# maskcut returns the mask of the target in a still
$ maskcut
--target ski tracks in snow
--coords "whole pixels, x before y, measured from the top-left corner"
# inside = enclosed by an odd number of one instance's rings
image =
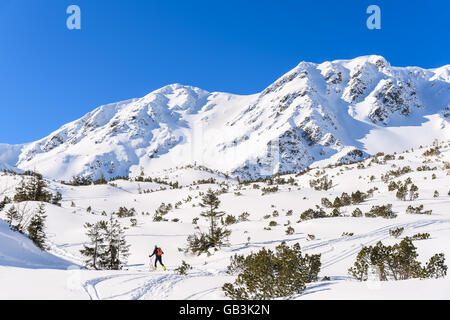
[[[91,300],[111,300],[115,299],[124,300],[142,300],[155,299],[159,300],[168,299],[173,291],[176,285],[188,279],[196,277],[205,277],[212,276],[212,273],[201,271],[183,276],[166,271],[166,274],[154,274],[152,271],[146,274],[138,273],[126,273],[100,277],[88,280],[82,286],[85,291]],[[115,291],[119,287],[119,292],[108,296],[103,294],[100,286],[107,288],[114,286]],[[131,282],[139,282],[139,284],[134,284]],[[197,292],[191,296],[197,295]],[[119,279],[120,283],[116,283]]]
[[[137,300],[159,299],[160,300],[169,298],[171,293],[175,290],[176,285],[188,279],[194,278],[205,277],[209,277],[214,276],[214,274],[206,271],[197,271],[199,272],[192,273],[185,275],[181,275],[170,273],[164,275],[155,279],[152,279],[146,282],[141,288],[137,288],[132,296],[132,299]]]

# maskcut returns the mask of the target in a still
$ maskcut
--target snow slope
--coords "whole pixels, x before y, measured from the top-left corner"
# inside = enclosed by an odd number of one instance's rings
[[[163,184],[117,180],[105,185],[69,186],[48,180],[48,190],[61,192],[63,196],[62,207],[46,204],[49,253],[45,254],[32,247],[24,236],[10,231],[0,219],[0,298],[45,299],[226,299],[221,289],[223,283],[234,281],[235,276],[226,274],[226,268],[233,254],[248,254],[263,247],[272,249],[283,241],[290,245],[298,242],[305,253],[322,254],[320,278],[328,276],[330,280],[311,283],[303,294],[293,298],[302,299],[450,299],[449,278],[387,282],[370,281],[358,282],[351,278],[347,271],[353,264],[362,245],[374,245],[378,240],[386,244],[396,244],[403,237],[425,232],[431,233],[430,239],[413,242],[418,249],[420,261],[425,262],[436,253],[444,253],[448,266],[450,254],[450,168],[450,141],[440,143],[440,154],[433,156],[422,155],[429,146],[396,154],[394,160],[383,160],[383,156],[369,158],[359,163],[348,165],[316,168],[300,176],[293,174],[282,176],[285,180],[292,178],[297,185],[260,182],[247,185],[237,183],[234,179],[221,178],[219,174],[193,168],[182,168],[165,171],[161,177],[171,181],[186,178],[180,189],[172,189]],[[123,206],[136,209],[137,226],[132,227],[129,218],[120,219],[122,226],[127,227],[126,240],[131,246],[130,256],[125,271],[98,271],[78,269],[69,265],[83,265],[83,258],[78,251],[88,242],[83,225],[105,219],[101,211],[110,213]],[[209,187],[216,190],[225,188],[226,192],[220,195],[220,209],[235,216],[248,211],[249,220],[228,226],[232,233],[226,246],[211,255],[194,256],[177,250],[186,246],[186,238],[195,232],[197,226],[203,231],[208,228],[208,221],[199,216],[203,209],[198,206],[202,195]],[[301,212],[321,204],[321,197],[332,199],[344,192],[366,191],[373,188],[378,188],[370,198],[363,203],[341,208],[342,216],[298,222]],[[381,174],[409,165],[413,171],[390,180],[401,181],[410,178],[419,188],[419,199],[411,201],[400,201],[381,179]],[[374,205],[391,204],[398,217],[394,219],[351,217],[351,212],[357,207],[366,212]],[[150,271],[148,255],[156,243],[165,251],[163,260],[169,271]],[[13,196],[15,187],[21,180],[20,175],[0,174],[0,197]],[[180,201],[181,205],[167,213],[167,222],[152,222],[153,213],[162,202],[174,205]],[[311,189],[309,181],[326,175],[333,180],[333,187],[325,192]],[[173,270],[181,264],[182,259],[194,267],[186,276],[177,275]],[[432,214],[406,214],[406,207],[423,205],[425,210],[432,210]],[[402,226],[405,230],[399,239],[393,238],[388,231]],[[279,186],[278,192],[262,195],[262,187]],[[204,180],[217,177],[217,184],[195,184],[196,180]],[[286,235],[287,224],[295,229],[293,235]],[[275,221],[278,225],[267,230],[270,221]],[[3,219],[11,203],[0,214]],[[343,232],[353,232],[354,236],[343,236]],[[141,189],[154,191],[149,193],[138,193]],[[197,225],[192,223],[193,218],[200,218]],[[309,234],[316,235],[314,240],[307,239]],[[32,209],[37,203],[27,203]],[[332,209],[323,209],[329,214]],[[86,212],[89,206],[93,212]]]
[[[30,239],[20,233],[12,231],[7,223],[0,219],[0,266],[27,268],[36,269],[65,269],[74,264],[70,262],[57,257],[47,252],[41,250],[34,245]]]
[[[261,92],[253,95],[244,96],[215,92],[211,93],[197,88],[175,84],[164,87],[141,98],[101,106],[83,117],[62,127],[41,140],[20,146],[0,145],[0,168],[17,168],[25,170],[37,170],[49,178],[67,181],[77,174],[94,178],[139,175],[143,170],[146,174],[189,165],[204,166],[242,179],[266,176],[282,172],[296,172],[318,161],[332,159],[333,163],[357,160],[379,151],[392,152],[431,143],[436,139],[448,139],[450,135],[450,65],[428,70],[416,67],[394,68],[383,57],[373,55],[347,60],[339,60],[318,64],[303,62]]]

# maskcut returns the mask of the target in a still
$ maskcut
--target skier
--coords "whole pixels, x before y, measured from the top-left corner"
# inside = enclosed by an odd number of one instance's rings
[[[156,258],[155,261],[154,271],[155,270],[157,270],[157,262],[160,261],[158,262],[162,265],[164,272],[166,269],[163,263],[162,262],[162,256],[163,252],[161,248],[160,248],[156,245],[155,244],[155,248],[152,254],[152,255],[148,256],[151,258],[154,254]]]

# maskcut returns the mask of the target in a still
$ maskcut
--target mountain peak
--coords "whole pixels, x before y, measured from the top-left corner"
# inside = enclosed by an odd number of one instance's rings
[[[342,60],[335,60],[331,62],[331,64],[335,64],[344,66],[344,67],[352,70],[356,69],[360,69],[360,68],[369,64],[374,65],[380,70],[387,69],[391,67],[390,63],[382,56],[378,55],[363,55],[365,56],[360,56],[352,59]]]
[[[203,92],[207,93],[206,91],[200,88],[193,86],[185,85],[178,83],[174,83],[162,87],[149,93],[149,94],[156,93],[171,93],[175,91],[183,90],[187,92]]]

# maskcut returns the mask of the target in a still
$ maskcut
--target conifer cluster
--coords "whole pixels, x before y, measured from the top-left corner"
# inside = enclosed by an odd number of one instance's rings
[[[86,267],[93,268],[97,270],[103,269],[112,270],[120,270],[126,264],[129,253],[129,245],[126,243],[124,231],[119,222],[115,217],[112,213],[108,221],[101,220],[94,224],[85,223],[85,227],[90,241],[89,245],[84,245],[84,249],[80,250],[81,254],[86,257],[85,263]]]
[[[226,295],[235,300],[265,300],[290,296],[301,293],[305,288],[306,283],[317,281],[321,266],[320,255],[302,255],[301,249],[298,243],[289,248],[284,242],[276,247],[274,251],[264,248],[257,252],[246,256],[240,255],[233,256],[227,271],[230,274],[238,274],[234,284],[229,283],[225,283],[222,289]]]

